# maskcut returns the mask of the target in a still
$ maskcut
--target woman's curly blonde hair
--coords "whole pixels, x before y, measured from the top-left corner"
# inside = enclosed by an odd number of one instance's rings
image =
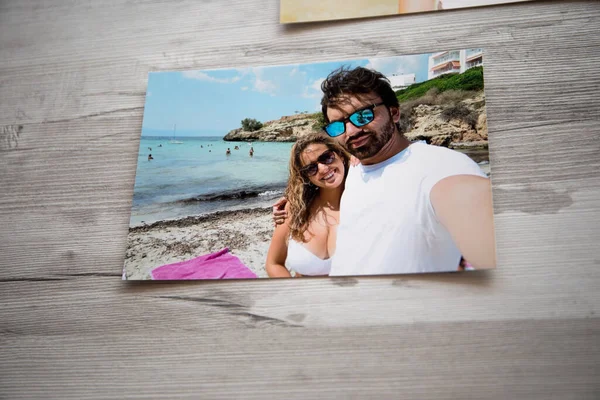
[[[309,179],[301,172],[302,164],[301,156],[304,150],[311,144],[324,144],[327,148],[335,153],[342,161],[345,167],[344,178],[345,179],[349,169],[350,159],[350,155],[335,141],[329,137],[322,134],[313,133],[299,139],[292,148],[289,166],[289,179],[285,194],[289,207],[288,214],[290,218],[288,223],[290,228],[291,236],[294,240],[301,242],[305,242],[304,234],[308,228],[310,220],[310,208],[312,203],[318,192],[318,187],[311,183]]]

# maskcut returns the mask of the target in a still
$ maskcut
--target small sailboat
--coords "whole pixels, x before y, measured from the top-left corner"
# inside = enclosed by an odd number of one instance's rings
[[[176,131],[176,124],[174,124],[174,126],[172,138],[169,142],[171,144],[183,144],[183,142],[182,141],[178,141],[175,139]]]

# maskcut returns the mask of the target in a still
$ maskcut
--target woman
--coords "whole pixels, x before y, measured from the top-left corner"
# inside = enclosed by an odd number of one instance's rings
[[[296,276],[310,275],[315,276],[329,275],[332,256],[335,250],[336,233],[339,215],[339,205],[351,157],[343,148],[332,139],[323,135],[313,134],[298,140],[292,148],[290,163],[290,176],[285,194],[287,217],[284,223],[276,226],[267,256],[266,270],[269,277],[291,277],[290,270],[296,271]]]

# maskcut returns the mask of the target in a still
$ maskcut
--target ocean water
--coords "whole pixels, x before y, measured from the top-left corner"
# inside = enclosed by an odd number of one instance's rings
[[[244,142],[225,142],[219,137],[184,137],[174,138],[182,144],[171,143],[172,138],[162,137],[142,137],[140,143],[130,226],[162,220],[210,213],[218,211],[269,206],[276,199],[282,196],[288,177],[288,164],[292,143],[255,142],[251,144]],[[251,158],[249,152],[251,145],[255,151]],[[231,155],[226,155],[227,147],[231,149]],[[147,160],[150,153],[154,160]]]

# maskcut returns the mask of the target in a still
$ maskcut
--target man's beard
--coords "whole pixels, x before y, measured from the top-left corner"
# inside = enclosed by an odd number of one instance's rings
[[[370,131],[365,131],[355,137],[362,137],[368,135],[370,139],[368,143],[358,148],[353,148],[351,143],[346,143],[346,148],[349,153],[361,160],[370,158],[374,156],[387,144],[394,134],[395,130],[394,124],[391,120],[387,125],[383,127],[381,131],[377,133]]]

